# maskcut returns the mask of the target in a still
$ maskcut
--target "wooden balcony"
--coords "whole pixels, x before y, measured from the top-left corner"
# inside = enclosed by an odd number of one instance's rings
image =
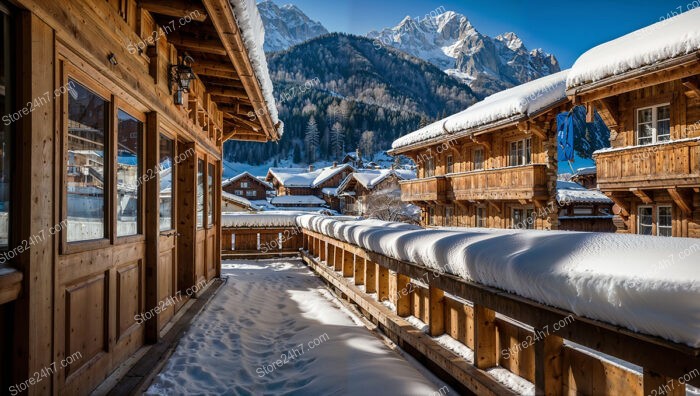
[[[434,177],[419,179],[404,181],[400,182],[401,188],[401,200],[407,202],[432,201],[443,202],[445,201],[448,185],[447,180],[443,175]]]
[[[634,188],[642,189],[678,187],[695,187],[700,186],[700,140],[672,142],[672,143],[635,147],[599,153],[595,157],[597,168],[597,179],[599,188],[604,191],[627,190]]]
[[[485,200],[525,200],[544,199],[548,198],[547,186],[546,165],[542,164],[531,164],[531,165],[503,168],[492,170],[482,170],[456,174],[448,176],[451,188],[449,198],[456,200],[478,201]]]

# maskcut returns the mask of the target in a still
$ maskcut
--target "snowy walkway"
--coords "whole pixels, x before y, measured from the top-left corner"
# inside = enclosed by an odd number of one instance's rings
[[[374,336],[326,290],[322,282],[299,259],[260,261],[224,261],[221,275],[229,278],[208,306],[193,322],[192,327],[183,338],[163,370],[154,381],[146,394],[210,394],[269,395],[286,394],[309,395],[433,395],[440,388],[410,363]]]

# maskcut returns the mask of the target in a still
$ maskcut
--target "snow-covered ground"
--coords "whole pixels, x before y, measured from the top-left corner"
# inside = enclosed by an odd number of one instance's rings
[[[216,394],[260,395],[265,394],[326,395],[431,395],[445,385],[434,382],[367,330],[358,319],[329,293],[322,282],[299,259],[293,260],[225,261],[222,265],[222,276],[228,279],[207,307],[195,319],[164,368],[147,391],[148,395]]]

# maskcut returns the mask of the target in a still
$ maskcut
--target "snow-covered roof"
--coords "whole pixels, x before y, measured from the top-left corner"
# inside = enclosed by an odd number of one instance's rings
[[[630,71],[677,58],[700,50],[700,8],[695,8],[679,15],[659,22],[588,50],[575,61],[567,80],[567,88],[571,89],[583,85],[600,81],[610,77],[620,75]]]
[[[395,150],[437,138],[460,132],[474,132],[470,130],[509,120],[516,121],[523,117],[528,117],[558,103],[566,98],[566,81],[569,70],[565,70],[494,94],[475,104],[463,111],[438,121],[398,139],[393,142],[392,147]]]
[[[271,199],[271,204],[276,205],[324,205],[326,202],[322,199],[312,195],[284,195],[282,196],[278,196]]]
[[[591,175],[597,173],[597,169],[595,165],[591,167],[585,167],[579,168],[573,176]]]
[[[331,196],[337,196],[337,188],[336,188],[326,187],[328,188],[324,188],[321,190],[323,194]]]
[[[247,176],[261,183],[267,188],[272,190],[273,186],[269,183],[253,175],[247,171],[244,171],[244,172],[237,175],[222,182],[222,187],[224,187],[246,176]]]
[[[295,218],[300,215],[307,214],[309,212],[297,211],[288,211],[284,212],[278,211],[266,211],[268,212],[252,213],[223,213],[221,217],[222,227],[296,227]]]
[[[396,176],[399,180],[408,180],[413,179],[417,176],[414,171],[401,169],[362,169],[350,174],[341,184],[338,188],[338,192],[343,192],[350,182],[350,181],[354,179],[366,189],[371,190],[384,180],[392,175]]]
[[[613,201],[598,190],[588,189],[574,182],[564,181],[557,181],[557,201],[564,203],[589,203],[593,204],[597,203],[606,204],[613,204]]]
[[[309,171],[305,168],[270,168],[268,174],[274,176],[284,187],[304,187],[315,188],[334,176],[343,171],[353,171],[354,169],[351,165],[347,164],[337,166],[318,169],[313,171]]]
[[[222,198],[223,200],[227,200],[238,204],[244,207],[248,208],[252,210],[258,210],[259,208],[250,201],[248,199],[232,194],[222,191]]]
[[[241,32],[242,39],[247,50],[256,77],[259,82],[266,106],[273,124],[277,127],[277,131],[280,138],[283,134],[283,124],[279,119],[278,112],[273,94],[273,85],[269,73],[268,65],[264,51],[265,31],[263,23],[256,4],[256,0],[229,0],[234,15]]]
[[[362,221],[338,221],[329,217],[306,215],[296,219],[299,226],[392,258],[444,271],[459,277],[585,317],[598,320],[694,347],[700,347],[700,274],[696,259],[670,260],[680,254],[690,254],[697,251],[697,240],[688,238],[669,238],[624,234],[561,231],[470,229],[457,230],[439,229],[423,229],[401,223],[381,223]]]

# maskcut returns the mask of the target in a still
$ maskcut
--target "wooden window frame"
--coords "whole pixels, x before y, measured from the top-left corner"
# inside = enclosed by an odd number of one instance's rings
[[[112,156],[114,172],[113,171],[114,196],[116,199],[117,191],[117,174],[116,169],[117,161],[118,125],[118,113],[120,109],[143,123],[139,141],[140,145],[139,149],[140,161],[138,165],[138,185],[139,212],[137,220],[137,234],[122,236],[117,236],[117,214],[116,201],[110,210],[113,212],[112,237],[112,244],[117,245],[145,241],[145,221],[146,201],[144,185],[142,181],[145,173],[146,137],[146,114],[138,110],[119,97],[115,98],[115,109],[113,119],[114,137],[112,145],[113,154]]]
[[[455,212],[453,207],[447,206],[444,210],[444,220],[443,222],[445,226],[452,226],[452,220],[454,217]],[[448,214],[449,211],[449,216]]]
[[[477,206],[475,209],[475,227],[478,228],[488,228],[488,224],[487,223],[488,217],[486,209],[486,207],[481,206]],[[480,220],[484,221],[485,225],[480,225]],[[480,216],[479,212],[483,210],[483,216]]]
[[[446,158],[445,163],[446,161],[445,168],[445,173],[448,174],[454,173],[454,156],[451,154],[447,154],[445,158]]]
[[[206,220],[207,214],[207,198],[206,196],[208,192],[207,187],[207,163],[206,155],[202,153],[197,153],[195,165],[195,226],[197,231],[202,230],[207,228]],[[199,164],[202,163],[202,185],[203,189],[202,200],[202,223],[198,225],[198,207],[199,205],[197,192],[199,187]]]
[[[662,237],[673,237],[673,205],[669,204],[660,204],[655,207],[655,214],[652,220],[656,222],[656,231],[654,235]],[[666,226],[660,227],[660,216],[661,208],[667,208],[670,210],[671,222],[670,226]],[[660,232],[662,228],[670,230],[670,236],[663,235],[662,236]]]
[[[635,109],[635,122],[634,127],[635,145],[642,146],[651,145],[662,142],[668,142],[673,140],[672,136],[673,136],[671,129],[672,121],[672,106],[670,102],[665,102],[649,106],[641,107]],[[652,128],[651,143],[640,143],[639,131],[640,119],[639,114],[643,111],[652,109],[652,120],[651,122]],[[658,110],[663,107],[669,107],[669,129],[668,140],[659,141],[658,138]]]
[[[507,142],[507,158],[509,167],[524,166],[530,165],[533,163],[532,146],[532,138],[528,137],[529,138],[523,138],[510,141]],[[518,144],[522,143],[522,155],[517,155],[518,159],[517,164],[513,164],[512,150],[514,143],[516,146],[516,155],[518,150]]]
[[[105,161],[105,181],[110,181],[109,185],[105,185],[104,214],[104,236],[98,239],[67,242],[67,226],[61,226],[60,233],[60,253],[66,255],[109,247],[113,239],[112,226],[113,221],[112,212],[115,185],[111,181],[115,179],[114,170],[114,164],[109,161]],[[115,111],[114,95],[106,88],[83,71],[74,66],[68,61],[63,59],[63,72],[60,76],[59,86],[66,86],[72,80],[81,85],[108,103],[105,124],[105,148],[104,159],[111,158],[114,154],[112,149],[114,129]],[[67,222],[67,172],[66,167],[67,163],[68,107],[70,95],[61,95],[59,103],[61,110],[60,114],[61,142],[59,163],[61,164],[60,193],[61,204],[59,222]]]
[[[173,152],[172,153],[173,160],[171,174],[171,202],[172,206],[171,215],[171,227],[167,229],[160,229],[160,197],[158,197],[157,205],[159,209],[158,212],[158,229],[159,235],[166,234],[177,230],[177,226],[178,206],[176,201],[178,192],[177,187],[178,167],[175,161],[179,154],[178,151],[178,142],[177,133],[162,124],[157,126],[158,135],[157,142],[157,163],[160,164],[160,159],[161,155],[160,150],[160,145],[162,137],[164,137],[172,141]],[[156,181],[157,185],[157,188],[160,188],[160,174],[158,171],[158,176]]]
[[[485,170],[485,161],[486,163],[485,154],[485,149],[482,147],[474,147],[472,150],[472,170],[476,171]],[[477,167],[476,156],[477,151],[481,153],[481,158],[480,165],[481,166]]]
[[[217,225],[217,210],[216,197],[222,194],[217,194],[218,189],[217,187],[220,182],[220,176],[217,180],[217,163],[210,158],[206,163],[206,190],[207,198],[205,201],[205,228],[210,229]],[[213,186],[209,186],[209,171],[213,168],[214,175],[211,178]],[[209,205],[214,206],[211,210],[211,222],[209,218]],[[209,201],[210,191],[213,187],[213,191],[211,195],[211,204]]]
[[[655,221],[654,223],[655,214],[654,205],[638,205],[636,213],[636,233],[639,235],[647,235],[641,233],[641,226],[642,228],[641,219],[641,209],[651,209],[651,223],[650,225],[651,229],[651,233],[648,235],[655,235],[656,232],[655,227]]]

